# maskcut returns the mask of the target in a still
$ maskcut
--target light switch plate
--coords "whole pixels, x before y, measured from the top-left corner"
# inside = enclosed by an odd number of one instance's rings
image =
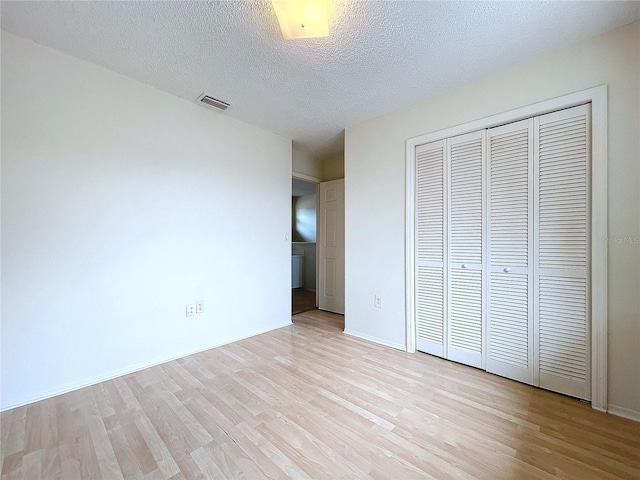
[[[381,297],[377,295],[374,295],[374,307],[378,308],[382,308],[381,303]]]

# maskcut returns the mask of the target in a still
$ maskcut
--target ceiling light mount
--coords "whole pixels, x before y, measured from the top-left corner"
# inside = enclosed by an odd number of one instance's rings
[[[286,39],[292,39],[325,37],[329,35],[327,8],[327,0],[271,0],[279,22],[283,37]]]

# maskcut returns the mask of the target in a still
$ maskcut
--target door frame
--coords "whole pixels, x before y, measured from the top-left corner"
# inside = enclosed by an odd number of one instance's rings
[[[567,108],[590,103],[592,120],[591,197],[591,299],[591,388],[592,408],[602,411],[608,410],[607,389],[607,357],[608,353],[607,336],[607,304],[608,300],[607,285],[607,201],[608,117],[607,84],[554,98],[463,124],[442,129],[406,140],[405,256],[406,351],[413,354],[416,350],[415,285],[414,275],[415,265],[415,148],[419,145],[479,130],[486,129]]]

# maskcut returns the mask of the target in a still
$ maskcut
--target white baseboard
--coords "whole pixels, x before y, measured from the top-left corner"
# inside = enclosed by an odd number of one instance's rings
[[[386,346],[397,349],[402,351],[406,351],[406,346],[403,344],[392,342],[372,336],[365,334],[345,329],[343,333],[352,336],[369,341]]]
[[[233,340],[212,345],[205,348],[192,351],[154,361],[142,363],[100,376],[78,383],[67,385],[58,389],[51,390],[35,397],[26,399],[6,405],[2,405],[1,412],[33,403],[67,393],[120,377],[126,375],[155,366],[159,365],[181,358],[202,352],[216,348],[284,327],[292,325],[291,319],[289,321],[279,326],[254,332],[250,334]]]
[[[613,405],[608,405],[608,413],[625,418],[636,421],[636,422],[640,422],[640,412],[633,410]]]

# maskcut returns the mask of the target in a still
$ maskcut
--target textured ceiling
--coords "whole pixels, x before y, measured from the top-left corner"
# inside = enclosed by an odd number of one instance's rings
[[[337,1],[329,3],[330,37],[317,39],[283,40],[270,1],[210,1],[193,2],[15,2],[1,1],[2,27],[11,32],[68,53],[193,102],[203,91],[232,104],[224,114],[293,139],[295,147],[319,158],[342,152],[344,127],[369,119],[500,71],[534,57],[622,25],[640,18],[640,2],[467,2]]]

